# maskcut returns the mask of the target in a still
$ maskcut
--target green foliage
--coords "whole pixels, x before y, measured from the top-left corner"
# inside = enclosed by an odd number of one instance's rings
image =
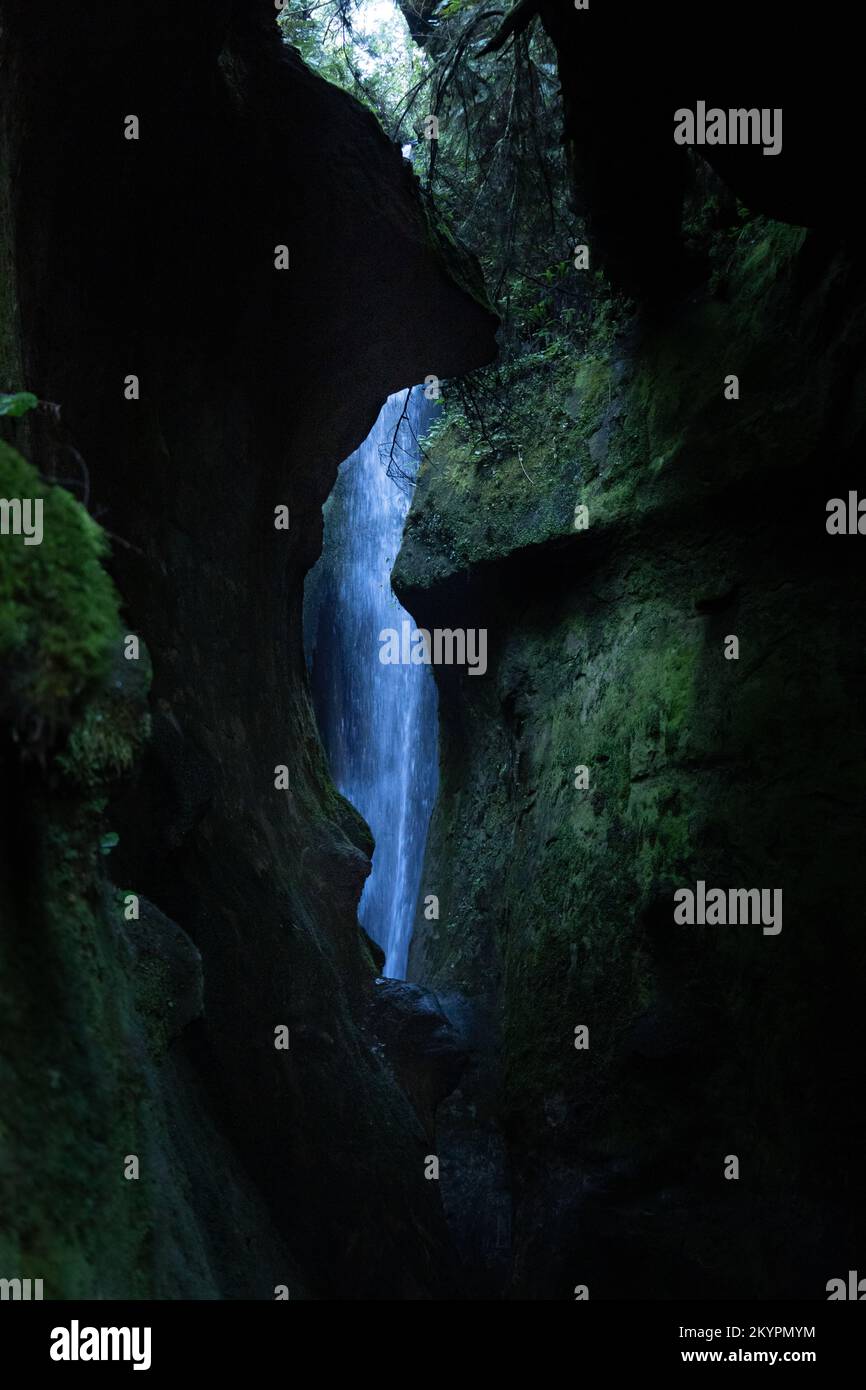
[[[561,137],[562,117],[554,51],[537,23],[499,51],[487,51],[497,32],[502,12],[468,0],[437,12],[437,25],[427,44],[427,66],[421,80],[407,92],[398,109],[394,137],[416,136],[415,164],[443,219],[453,226],[458,237],[479,257],[494,306],[502,319],[501,349],[504,360],[549,346],[553,338],[568,338],[589,306],[586,275],[573,269],[573,248],[581,230],[571,212]],[[439,123],[439,140],[424,139],[424,116],[435,114]]]
[[[474,0],[439,8],[425,50],[425,71],[399,104],[391,131],[397,139],[415,138],[414,163],[437,215],[479,259],[490,300],[501,321],[498,364],[448,385],[443,414],[468,430],[467,446],[472,457],[514,457],[522,444],[521,405],[532,415],[531,434],[544,433],[543,407],[535,388],[544,369],[566,357],[575,358],[586,351],[600,311],[611,303],[612,293],[599,272],[575,269],[574,246],[585,241],[583,225],[572,211],[570,187],[561,138],[562,114],[554,49],[538,21],[502,45],[497,34],[503,12]],[[435,113],[439,123],[439,140],[424,139],[424,116]],[[527,401],[520,400],[514,388],[519,381],[528,387]]]
[[[362,0],[292,0],[278,15],[278,23],[285,40],[297,48],[306,63],[330,82],[350,92],[377,115],[387,129],[391,126],[393,112],[406,89],[418,79],[424,69],[424,59],[410,39],[405,23],[395,6],[391,16],[372,9]]]
[[[52,724],[68,721],[74,702],[106,673],[111,644],[119,634],[118,600],[113,585],[101,564],[107,548],[101,529],[71,495],[60,487],[43,483],[35,469],[11,448],[0,442],[0,497],[43,500],[43,539],[40,545],[25,545],[19,536],[0,537],[0,713],[11,709],[16,721],[31,718]]]
[[[38,397],[30,392],[22,391],[13,393],[0,393],[0,416],[20,417],[38,405]]]

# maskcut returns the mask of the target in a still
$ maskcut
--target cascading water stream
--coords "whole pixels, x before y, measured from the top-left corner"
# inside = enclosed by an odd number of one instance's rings
[[[385,975],[404,979],[429,821],[437,785],[437,695],[431,672],[426,665],[385,665],[380,662],[380,632],[412,620],[391,591],[390,574],[399,546],[412,489],[408,480],[388,476],[388,461],[404,405],[406,409],[394,454],[400,472],[412,478],[418,463],[417,440],[427,427],[433,408],[416,387],[406,401],[406,391],[390,396],[364,444],[341,465],[337,483],[326,507],[323,554],[307,579],[305,594],[305,633],[314,704],[334,783],[368,821],[376,841],[372,867],[358,910],[363,927],[386,951]]]

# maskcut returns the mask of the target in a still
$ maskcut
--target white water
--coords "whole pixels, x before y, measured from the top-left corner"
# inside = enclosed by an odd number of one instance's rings
[[[404,979],[429,820],[437,784],[437,711],[435,683],[427,665],[383,665],[379,660],[379,632],[411,620],[390,589],[390,573],[397,555],[412,488],[387,476],[387,455],[407,396],[405,391],[390,396],[365,443],[341,465],[338,480],[326,510],[323,555],[308,577],[305,595],[305,624],[316,714],[335,784],[368,821],[376,841],[371,870],[359,907],[360,922],[386,952],[385,975]],[[432,408],[418,387],[412,392],[395,455],[401,471],[414,476],[418,453],[415,441],[427,426]]]

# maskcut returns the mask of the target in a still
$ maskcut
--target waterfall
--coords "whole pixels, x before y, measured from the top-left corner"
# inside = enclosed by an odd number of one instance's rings
[[[429,666],[381,664],[379,633],[411,619],[391,591],[390,573],[399,548],[418,460],[417,439],[428,426],[433,408],[417,386],[408,397],[404,391],[389,397],[364,444],[341,465],[337,482],[325,509],[324,552],[306,580],[305,595],[305,641],[318,723],[336,787],[363,814],[376,838],[372,866],[358,913],[365,930],[386,951],[385,975],[404,979],[429,821],[437,785],[437,695]],[[388,474],[395,430],[399,436]],[[405,405],[407,416],[397,428]]]

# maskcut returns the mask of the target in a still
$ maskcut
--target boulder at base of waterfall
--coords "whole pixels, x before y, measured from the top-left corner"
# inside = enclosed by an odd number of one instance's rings
[[[431,1114],[437,1104],[457,1086],[468,1060],[468,1055],[457,1034],[447,1019],[435,994],[416,985],[403,981],[379,978],[374,985],[370,1017],[371,1027],[400,1084],[418,1108]]]

